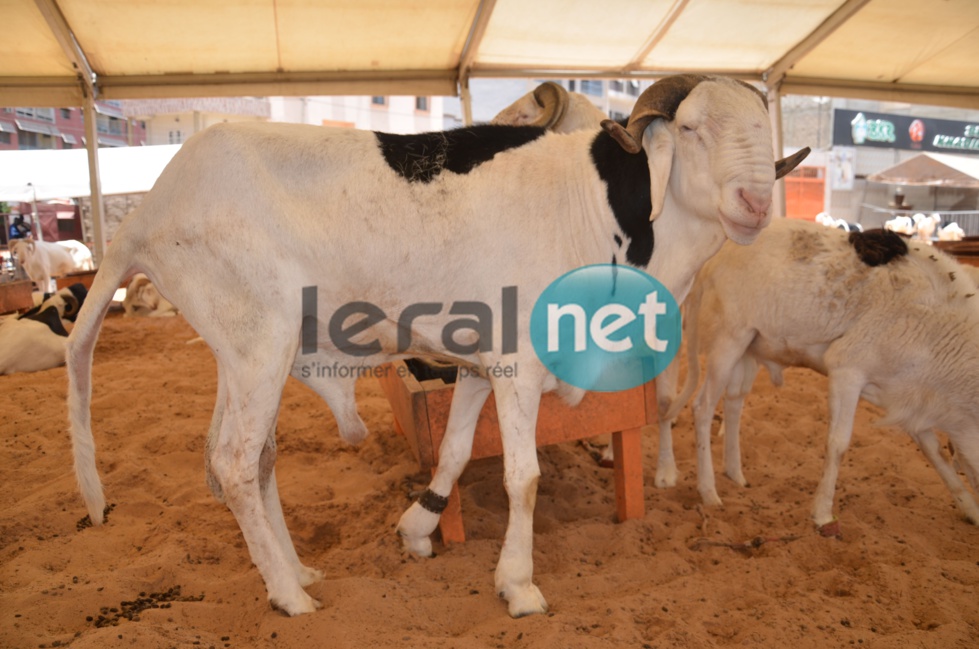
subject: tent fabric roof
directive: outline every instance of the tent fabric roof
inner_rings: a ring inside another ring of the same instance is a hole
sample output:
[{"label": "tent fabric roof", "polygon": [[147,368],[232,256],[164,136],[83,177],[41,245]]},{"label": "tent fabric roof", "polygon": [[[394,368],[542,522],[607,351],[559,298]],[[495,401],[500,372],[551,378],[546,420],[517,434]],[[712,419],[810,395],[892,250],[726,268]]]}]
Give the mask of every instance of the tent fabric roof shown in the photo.
[{"label": "tent fabric roof", "polygon": [[93,76],[100,99],[184,97],[355,94],[456,95],[469,77],[588,78],[656,77],[679,72],[719,73],[781,86],[782,92],[891,100],[979,108],[979,1],[959,0],[923,3],[918,0],[525,0],[205,0],[194,2],[72,0],[0,0],[7,38],[0,40],[0,104],[9,105],[80,106]]},{"label": "tent fabric roof", "polygon": [[921,153],[887,169],[868,175],[867,179],[874,182],[901,185],[908,185],[965,188],[979,188],[979,159],[936,153]]}]

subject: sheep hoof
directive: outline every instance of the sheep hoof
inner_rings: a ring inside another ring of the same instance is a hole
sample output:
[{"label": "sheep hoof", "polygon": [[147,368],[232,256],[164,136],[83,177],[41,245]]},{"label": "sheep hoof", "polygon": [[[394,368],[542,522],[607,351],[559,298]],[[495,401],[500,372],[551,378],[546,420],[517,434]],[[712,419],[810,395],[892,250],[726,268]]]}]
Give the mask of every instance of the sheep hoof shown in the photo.
[{"label": "sheep hoof", "polygon": [[701,492],[702,501],[705,506],[714,507],[722,507],[723,503],[715,490]]},{"label": "sheep hoof", "polygon": [[820,535],[826,538],[834,538],[841,539],[842,536],[840,524],[838,519],[834,519],[828,523],[818,526],[818,531]]},{"label": "sheep hoof", "polygon": [[672,468],[668,470],[657,470],[654,483],[657,488],[671,488],[676,486],[677,480],[677,476],[675,468]]},{"label": "sheep hoof", "polygon": [[726,474],[730,480],[731,480],[740,487],[744,488],[748,486],[748,482],[747,481],[742,473],[738,472],[733,474],[729,473]]},{"label": "sheep hoof", "polygon": [[297,578],[301,586],[305,587],[317,582],[323,580],[324,576],[323,572],[317,569],[308,567],[300,564],[296,570]]},{"label": "sheep hoof", "polygon": [[511,617],[515,619],[535,614],[547,613],[548,606],[543,596],[537,586],[530,584],[528,587],[519,589],[511,589],[509,595],[505,589],[500,592],[500,596],[508,601],[508,611]]},{"label": "sheep hoof", "polygon": [[397,531],[402,540],[404,549],[413,555],[426,558],[434,556],[430,536],[438,526],[440,515],[427,510],[415,501],[402,516],[397,527]]},{"label": "sheep hoof", "polygon": [[271,608],[287,616],[296,616],[302,614],[315,612],[317,609],[322,608],[322,604],[317,600],[311,597],[305,592],[300,590],[299,596],[290,600],[281,600],[270,597],[269,602]]}]

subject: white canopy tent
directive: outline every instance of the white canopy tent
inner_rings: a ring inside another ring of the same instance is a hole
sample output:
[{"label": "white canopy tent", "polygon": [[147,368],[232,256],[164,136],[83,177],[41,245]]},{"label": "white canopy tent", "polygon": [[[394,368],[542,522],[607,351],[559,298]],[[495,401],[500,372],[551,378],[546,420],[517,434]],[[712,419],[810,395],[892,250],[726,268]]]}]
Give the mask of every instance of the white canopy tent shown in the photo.
[{"label": "white canopy tent", "polygon": [[89,89],[108,99],[156,97],[310,95],[318,94],[455,95],[464,91],[471,77],[656,77],[679,72],[723,73],[775,87],[786,93],[858,97],[979,108],[979,4],[974,0],[611,0],[202,0],[193,2],[70,0],[0,0],[7,38],[0,40],[0,104],[61,106],[82,105]]},{"label": "white canopy tent", "polygon": [[[461,96],[468,121],[470,77],[579,78],[654,78],[679,72],[720,73],[763,84],[770,94],[777,155],[782,156],[780,93],[828,95],[979,108],[979,0],[625,0],[202,0],[194,2],[71,0],[0,0],[7,38],[0,40],[0,104],[8,106],[83,106],[87,115],[94,115],[94,99],[351,94]],[[103,248],[95,120],[86,119],[98,258]]]},{"label": "white canopy tent", "polygon": [[[87,154],[84,149],[64,150],[0,151],[0,201],[8,202],[87,197],[91,195],[90,176]],[[98,150],[102,194],[108,195],[148,192],[166,165],[179,149],[180,145],[104,148]]]}]

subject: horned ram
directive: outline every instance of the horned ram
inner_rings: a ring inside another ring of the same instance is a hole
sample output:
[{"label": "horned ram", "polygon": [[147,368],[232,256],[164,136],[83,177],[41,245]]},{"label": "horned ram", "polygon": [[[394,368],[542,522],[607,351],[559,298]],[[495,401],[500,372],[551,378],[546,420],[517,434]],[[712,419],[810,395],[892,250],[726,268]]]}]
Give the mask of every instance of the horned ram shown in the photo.
[{"label": "horned ram", "polygon": [[[683,392],[661,416],[660,438],[671,436],[669,423],[693,394],[699,379],[698,353],[705,357],[705,375],[694,402],[698,488],[705,504],[719,505],[710,450],[710,425],[718,400],[724,395],[724,472],[738,485],[745,486],[740,449],[740,419],[743,403],[762,364],[779,385],[783,366],[808,367],[828,377],[830,419],[824,470],[812,507],[813,522],[827,535],[838,533],[833,513],[834,494],[841,460],[850,443],[858,401],[863,398],[887,411],[882,423],[900,426],[914,439],[941,477],[968,520],[979,525],[979,505],[941,453],[935,430],[943,431],[953,444],[972,488],[979,489],[979,436],[975,435],[979,412],[979,305],[974,277],[952,258],[918,241],[908,245],[900,235],[884,230],[850,234],[801,221],[779,219],[760,235],[750,251],[727,245],[705,265],[686,304],[689,369]],[[671,443],[661,449],[660,464],[676,474]]]},{"label": "horned ram", "polygon": [[574,92],[569,92],[562,86],[553,82],[544,82],[532,91],[526,94],[501,111],[491,120],[492,124],[517,126],[524,125],[540,126],[558,133],[571,133],[578,130],[597,130],[608,117],[583,94]]},{"label": "horned ram", "polygon": [[[538,127],[480,126],[439,133],[400,135],[287,124],[220,124],[195,135],[183,146],[139,207],[124,220],[107,252],[68,344],[69,407],[76,475],[92,522],[102,524],[105,499],[96,467],[90,414],[92,361],[97,332],[117,286],[137,272],[144,272],[212,348],[218,364],[218,395],[205,453],[210,488],[234,513],[273,606],[291,615],[314,611],[319,604],[302,589],[323,574],[300,563],[285,524],[274,473],[276,415],[284,382],[291,373],[321,395],[333,411],[342,438],[356,443],[367,433],[354,401],[355,372],[342,377],[307,371],[311,361],[369,368],[407,356],[449,357],[475,367],[519,364],[520,373],[473,381],[494,389],[500,422],[510,517],[496,573],[496,585],[514,616],[544,611],[547,604],[532,579],[532,517],[539,471],[534,437],[540,393],[558,385],[535,357],[527,324],[535,300],[553,279],[584,264],[617,262],[647,270],[678,290],[727,235],[740,243],[749,244],[769,222],[773,181],[796,166],[805,153],[775,163],[764,97],[748,85],[721,78],[679,76],[661,80],[640,97],[626,127],[606,121],[602,130],[555,134]],[[443,309],[417,318],[417,306],[481,302],[496,307],[512,297],[518,315],[517,338],[504,353],[501,326],[483,339],[467,339],[472,351],[447,351],[442,332],[457,317]],[[679,236],[689,223],[702,223],[695,247]],[[379,317],[344,320],[351,306]],[[173,219],[179,213],[194,213],[194,219]]]}]

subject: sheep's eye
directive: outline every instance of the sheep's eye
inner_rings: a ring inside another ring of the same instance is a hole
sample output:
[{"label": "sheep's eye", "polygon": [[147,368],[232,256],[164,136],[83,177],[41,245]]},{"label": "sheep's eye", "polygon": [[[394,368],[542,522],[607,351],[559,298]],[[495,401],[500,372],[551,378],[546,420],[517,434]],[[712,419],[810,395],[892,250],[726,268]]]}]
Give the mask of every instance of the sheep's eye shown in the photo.
[{"label": "sheep's eye", "polygon": [[693,133],[695,129],[693,127],[686,125],[681,125],[680,128],[682,133]]}]

